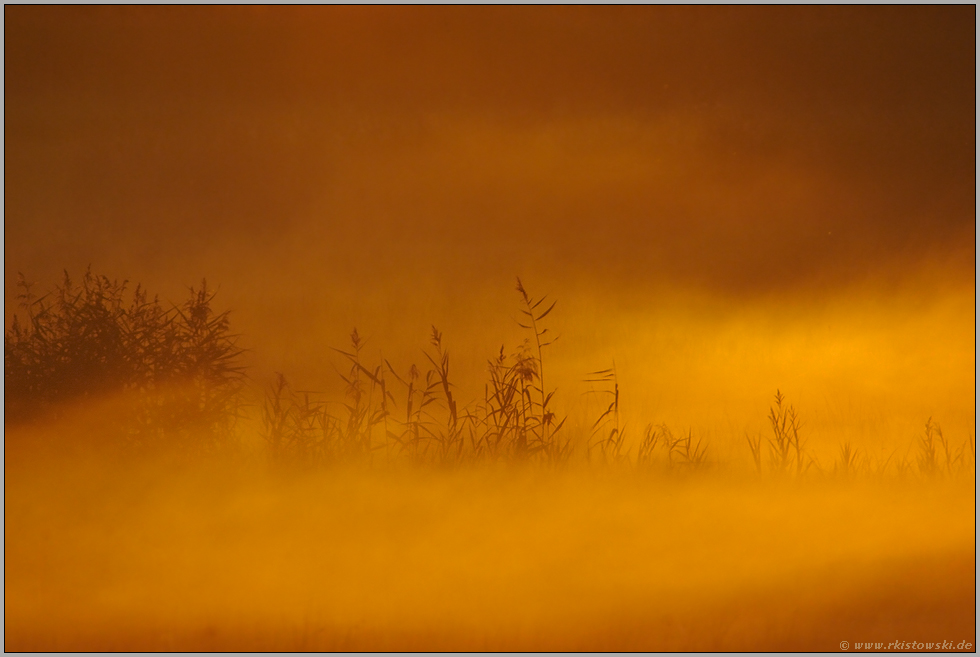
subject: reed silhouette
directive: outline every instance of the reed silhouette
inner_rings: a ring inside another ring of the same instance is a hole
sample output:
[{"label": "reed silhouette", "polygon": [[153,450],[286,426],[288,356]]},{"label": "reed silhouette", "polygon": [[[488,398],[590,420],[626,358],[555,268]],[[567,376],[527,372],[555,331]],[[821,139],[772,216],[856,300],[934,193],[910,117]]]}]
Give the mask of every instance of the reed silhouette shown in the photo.
[{"label": "reed silhouette", "polygon": [[627,454],[622,452],[625,438],[625,426],[621,426],[620,419],[620,391],[615,365],[611,368],[589,373],[589,378],[585,379],[586,383],[601,384],[598,390],[592,389],[592,394],[610,399],[609,404],[591,427],[591,433],[587,448],[587,458],[592,461],[592,455],[595,451],[604,463],[614,462],[621,462],[627,458]]},{"label": "reed silhouette", "polygon": [[[364,341],[355,327],[347,347],[333,349],[345,362],[336,372],[343,385],[342,399],[330,399],[317,391],[295,390],[281,372],[267,388],[262,408],[260,433],[272,462],[313,467],[341,463],[405,460],[415,463],[448,466],[476,462],[527,462],[562,464],[569,461],[577,444],[581,460],[597,465],[630,465],[641,470],[689,472],[707,469],[709,444],[690,430],[676,434],[665,423],[647,425],[642,437],[630,443],[623,413],[620,382],[615,366],[587,374],[592,395],[604,400],[586,435],[572,436],[553,409],[555,390],[545,383],[546,351],[553,341],[546,322],[558,301],[533,296],[518,277],[515,290],[525,338],[510,351],[503,345],[487,363],[483,399],[460,401],[445,334],[433,325],[422,364],[399,368],[381,356],[375,363],[365,360]],[[20,310],[4,335],[6,422],[25,422],[46,414],[57,415],[65,404],[100,400],[116,394],[122,401],[106,419],[103,433],[119,446],[142,448],[169,446],[191,451],[227,442],[242,415],[245,372],[237,336],[231,333],[229,313],[213,311],[214,292],[204,280],[183,303],[166,305],[137,285],[130,294],[128,284],[93,274],[89,268],[77,285],[65,271],[61,284],[40,297],[21,275]],[[831,467],[825,469],[808,449],[802,417],[779,389],[769,411],[768,459],[764,464],[762,434],[745,434],[752,464],[758,476],[910,477],[953,477],[976,470],[973,436],[955,449],[933,418],[903,458],[874,459],[848,442],[842,443]]]},{"label": "reed silhouette", "polygon": [[[511,355],[502,346],[496,358],[488,361],[484,400],[460,405],[450,373],[451,359],[441,331],[432,326],[429,350],[422,350],[428,365],[424,373],[413,363],[403,375],[387,360],[366,366],[361,357],[362,342],[356,329],[352,332],[350,350],[333,349],[351,364],[348,374],[338,373],[345,385],[345,398],[333,412],[329,400],[313,400],[308,392],[293,392],[282,373],[268,391],[264,407],[264,436],[274,459],[281,461],[303,461],[362,460],[383,452],[385,459],[404,456],[415,462],[453,464],[468,461],[527,460],[560,463],[569,458],[572,443],[561,435],[564,419],[558,420],[550,407],[554,392],[544,387],[544,349],[551,344],[543,320],[555,307],[556,301],[539,311],[547,299],[531,297],[518,278],[517,289],[526,323],[517,323],[531,334]],[[400,406],[388,382],[400,384],[404,392]]]},{"label": "reed silhouette", "polygon": [[[801,436],[802,423],[793,405],[784,405],[785,398],[777,388],[775,396],[775,406],[770,407],[769,421],[772,429],[773,435],[769,442],[771,462],[774,471],[783,473],[792,467],[795,461],[795,471],[798,476],[803,473],[806,456],[805,449]],[[812,460],[805,464],[807,468],[812,464]]]}]

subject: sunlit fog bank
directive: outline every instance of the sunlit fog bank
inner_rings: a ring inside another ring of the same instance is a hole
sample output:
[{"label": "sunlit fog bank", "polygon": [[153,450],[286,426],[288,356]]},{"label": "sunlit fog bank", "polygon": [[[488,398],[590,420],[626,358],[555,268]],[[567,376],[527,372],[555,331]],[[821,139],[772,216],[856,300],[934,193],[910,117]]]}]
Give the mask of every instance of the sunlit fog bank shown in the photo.
[{"label": "sunlit fog bank", "polygon": [[914,484],[895,486],[731,483],[713,478],[661,480],[621,472],[617,475],[515,468],[493,470],[354,472],[341,470],[276,477],[255,469],[129,467],[117,469],[79,461],[54,470],[23,469],[7,474],[5,599],[7,649],[571,649],[832,649],[842,641],[868,637],[891,641],[923,634],[974,642],[973,496],[971,488]]}]

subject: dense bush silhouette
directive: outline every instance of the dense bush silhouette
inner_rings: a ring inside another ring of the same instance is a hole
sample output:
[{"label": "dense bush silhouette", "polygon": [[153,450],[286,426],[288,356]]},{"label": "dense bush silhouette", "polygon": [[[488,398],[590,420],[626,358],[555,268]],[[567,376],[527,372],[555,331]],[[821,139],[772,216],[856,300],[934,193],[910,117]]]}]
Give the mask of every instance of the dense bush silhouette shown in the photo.
[{"label": "dense bush silhouette", "polygon": [[211,307],[214,294],[203,280],[200,289],[190,288],[190,298],[180,306],[165,307],[156,296],[151,301],[141,285],[127,295],[127,283],[92,274],[89,269],[79,284],[74,284],[66,271],[61,285],[42,297],[34,297],[30,286],[21,275],[19,299],[23,317],[16,316],[4,336],[6,421],[19,421],[57,410],[63,402],[101,399],[120,392],[127,408],[118,419],[125,434],[136,442],[204,436],[214,438],[226,430],[237,414],[239,394],[244,377],[235,336],[230,334],[228,312],[215,314]]}]

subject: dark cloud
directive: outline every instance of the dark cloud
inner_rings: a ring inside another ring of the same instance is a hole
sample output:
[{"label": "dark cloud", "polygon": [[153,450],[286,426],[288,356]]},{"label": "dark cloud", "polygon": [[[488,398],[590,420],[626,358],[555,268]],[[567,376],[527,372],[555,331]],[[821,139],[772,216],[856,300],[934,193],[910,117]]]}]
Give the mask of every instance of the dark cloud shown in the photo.
[{"label": "dark cloud", "polygon": [[[739,293],[818,281],[829,284],[929,258],[955,259],[967,272],[975,258],[975,8],[960,7],[546,8],[254,8],[5,7],[5,226],[8,292],[16,269],[38,273],[93,262],[138,278],[189,277],[216,269],[233,285],[258,267],[273,277],[294,259],[306,260],[311,272],[370,271],[386,276],[405,268],[475,278],[500,269],[537,267],[601,280],[678,281]],[[440,254],[413,264],[415,253]],[[367,243],[375,263],[364,266]]]}]

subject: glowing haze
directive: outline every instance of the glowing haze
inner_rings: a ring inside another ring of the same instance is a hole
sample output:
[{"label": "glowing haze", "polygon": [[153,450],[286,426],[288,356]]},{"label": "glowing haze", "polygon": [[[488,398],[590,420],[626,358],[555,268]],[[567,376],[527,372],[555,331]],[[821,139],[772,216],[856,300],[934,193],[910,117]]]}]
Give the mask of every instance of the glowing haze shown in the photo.
[{"label": "glowing haze", "polygon": [[[560,337],[547,354],[550,382],[570,431],[586,430],[597,414],[583,378],[615,364],[631,438],[648,422],[687,428],[710,442],[714,460],[750,468],[745,436],[768,431],[766,412],[780,387],[804,417],[811,452],[828,469],[846,440],[878,459],[911,454],[929,416],[959,445],[975,434],[975,7],[9,7],[4,8],[5,150],[5,318],[8,328],[17,309],[17,272],[45,287],[86,269],[139,283],[175,302],[204,277],[219,289],[216,306],[229,309],[247,355],[254,399],[280,370],[301,389],[340,391],[334,367],[352,326],[367,338],[367,359],[419,364],[433,324],[445,333],[462,402],[482,397],[486,360],[521,341],[514,278],[558,301],[549,326]],[[969,552],[968,501],[944,510],[943,554]],[[888,537],[880,531],[867,543],[845,542],[840,559],[920,558],[927,548],[887,551]],[[570,585],[616,592],[609,569]],[[7,591],[21,626],[34,627],[33,607]],[[25,539],[7,550],[34,553],[37,528],[25,521]],[[120,552],[139,561],[127,586],[148,576],[144,552]],[[901,518],[880,493],[867,493],[870,507]],[[430,481],[409,487],[411,500],[437,495]],[[7,572],[25,592],[37,581],[20,570]],[[504,521],[489,520],[506,537],[520,531]],[[764,515],[766,506],[750,491],[745,502]],[[500,646],[556,646],[508,638]],[[504,595],[476,574],[471,586]],[[617,502],[624,518],[639,513],[629,502]],[[713,646],[758,646],[720,638]],[[401,496],[378,482],[382,500]],[[136,519],[138,537],[157,531]],[[375,648],[410,645],[376,638]],[[208,542],[202,560],[223,554]],[[658,646],[691,646],[676,636]],[[169,497],[149,514],[167,514]],[[752,574],[770,566],[749,560]],[[460,484],[487,491],[483,480]],[[380,540],[363,526],[364,542]]]}]

